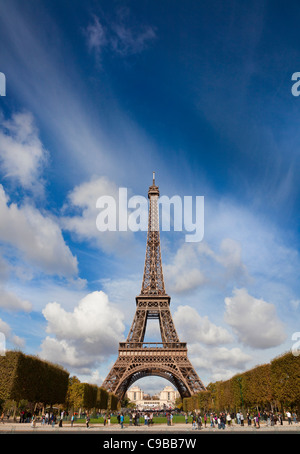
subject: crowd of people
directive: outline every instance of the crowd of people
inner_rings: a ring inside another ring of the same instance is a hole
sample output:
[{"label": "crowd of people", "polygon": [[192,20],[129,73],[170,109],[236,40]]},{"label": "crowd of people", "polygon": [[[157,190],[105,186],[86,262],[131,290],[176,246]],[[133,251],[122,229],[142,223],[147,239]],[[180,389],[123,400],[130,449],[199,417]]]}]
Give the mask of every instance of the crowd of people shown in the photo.
[{"label": "crowd of people", "polygon": [[[202,416],[200,413],[192,412],[192,429],[201,429],[204,423],[205,429],[209,425],[214,428],[223,429],[227,426],[235,424],[242,426],[253,426],[259,429],[261,421],[265,422],[267,426],[283,425],[283,415],[279,412],[268,411],[251,413],[247,412],[245,416],[241,410],[236,413],[225,412],[215,413],[216,412],[206,413]],[[289,425],[293,423],[298,424],[297,414],[294,412],[287,411],[286,416]],[[186,419],[186,425],[188,422],[188,416],[186,413],[185,421]]]},{"label": "crowd of people", "polygon": [[[283,421],[285,417],[289,425],[298,423],[297,415],[295,411],[287,410],[284,415],[280,412],[267,411],[247,412],[239,411],[235,413],[229,412],[205,412],[201,414],[200,410],[184,414],[186,424],[192,423],[192,430],[200,430],[202,426],[223,429],[234,424],[242,426],[251,426],[259,429],[262,421],[267,426],[283,425]],[[176,414],[171,411],[167,411],[156,415],[152,412],[142,412],[134,410],[130,412],[126,411],[117,413],[117,423],[124,429],[125,415],[129,417],[129,426],[138,426],[142,425],[149,426],[154,423],[153,416],[165,416],[167,421],[168,426],[173,425],[173,419]],[[70,419],[72,427],[75,420],[75,413],[71,414],[70,418],[68,413],[62,410],[59,414],[52,411],[48,411],[38,418],[41,425],[50,425],[54,427],[57,423],[61,427],[64,419]],[[36,414],[30,412],[20,411],[19,423],[31,422],[32,427],[36,427],[37,419]],[[112,413],[106,412],[103,416],[103,420],[104,426],[111,424]],[[90,414],[85,414],[86,427],[90,428]],[[2,410],[0,420],[4,424],[4,413]]]}]

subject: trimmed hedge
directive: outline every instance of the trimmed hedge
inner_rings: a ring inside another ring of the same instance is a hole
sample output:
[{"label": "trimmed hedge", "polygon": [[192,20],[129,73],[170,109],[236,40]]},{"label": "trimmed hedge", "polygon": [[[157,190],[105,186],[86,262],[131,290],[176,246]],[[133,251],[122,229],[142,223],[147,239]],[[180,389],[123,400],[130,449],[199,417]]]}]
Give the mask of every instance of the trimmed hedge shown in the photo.
[{"label": "trimmed hedge", "polygon": [[97,392],[97,408],[102,409],[108,409],[108,406],[109,394],[104,388],[100,387]]},{"label": "trimmed hedge", "polygon": [[183,411],[203,410],[206,411],[210,410],[221,411],[237,411],[243,407],[248,408],[253,408],[257,407],[264,408],[273,404],[279,406],[297,407],[300,411],[300,357],[296,357],[292,353],[288,352],[272,360],[270,364],[260,365],[252,369],[241,374],[238,374],[228,380],[211,383],[207,386],[207,392],[202,392],[189,398],[183,398]]},{"label": "trimmed hedge", "polygon": [[109,393],[108,404],[108,409],[112,410],[113,411],[117,410],[119,406],[119,402],[118,397],[111,393]]},{"label": "trimmed hedge", "polygon": [[69,381],[69,386],[68,390],[66,403],[69,408],[78,409],[82,409],[91,410],[96,408],[103,410],[110,408],[111,402],[115,410],[116,404],[114,399],[118,400],[115,395],[110,396],[108,392],[104,388],[93,385],[86,383],[82,383],[75,377],[71,377]]},{"label": "trimmed hedge", "polygon": [[72,407],[77,409],[84,408],[89,410],[96,407],[97,399],[97,395],[98,389],[96,385],[92,385],[85,383],[75,382],[69,386],[68,393],[68,404]]},{"label": "trimmed hedge", "polygon": [[270,365],[271,373],[271,384],[275,399],[279,401],[281,404],[292,405],[297,405],[300,410],[300,357],[295,356],[291,353],[287,353],[272,360]]},{"label": "trimmed hedge", "polygon": [[17,402],[24,399],[34,403],[39,402],[45,404],[64,403],[68,387],[68,381],[69,373],[60,366],[44,361],[37,357],[29,355],[16,351],[8,351],[5,356],[0,357],[0,398],[4,400],[11,399]]}]

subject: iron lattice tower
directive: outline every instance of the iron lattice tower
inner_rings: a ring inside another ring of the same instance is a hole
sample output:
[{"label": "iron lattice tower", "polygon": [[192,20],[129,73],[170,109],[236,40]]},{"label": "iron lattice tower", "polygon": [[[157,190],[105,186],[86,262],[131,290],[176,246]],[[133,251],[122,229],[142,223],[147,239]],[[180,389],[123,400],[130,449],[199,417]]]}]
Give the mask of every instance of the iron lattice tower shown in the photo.
[{"label": "iron lattice tower", "polygon": [[[159,225],[159,210],[158,206],[159,190],[155,183],[155,175],[153,172],[153,182],[148,191],[149,207],[148,229],[145,262],[141,293],[136,298],[136,311],[126,342],[119,343],[119,352],[117,360],[102,385],[106,390],[118,396],[121,401],[127,390],[135,381],[143,377],[153,375],[162,377],[170,381],[178,390],[182,398],[190,396],[206,389],[197,374],[187,356],[187,345],[179,340],[172,317],[170,309],[170,298],[165,291],[161,259]],[[148,319],[158,319],[162,343],[144,342],[147,323]]]}]

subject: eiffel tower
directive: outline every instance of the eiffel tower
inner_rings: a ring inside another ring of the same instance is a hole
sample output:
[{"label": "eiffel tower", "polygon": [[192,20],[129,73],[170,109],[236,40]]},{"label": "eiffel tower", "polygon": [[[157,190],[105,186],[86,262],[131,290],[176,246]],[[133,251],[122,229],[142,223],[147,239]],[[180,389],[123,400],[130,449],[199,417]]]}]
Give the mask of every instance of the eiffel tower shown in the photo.
[{"label": "eiffel tower", "polygon": [[[187,353],[187,344],[179,340],[172,317],[170,309],[170,298],[165,291],[161,259],[159,225],[159,210],[158,206],[159,190],[155,183],[155,173],[153,173],[153,183],[148,189],[149,207],[148,229],[145,262],[141,293],[136,298],[136,311],[126,342],[119,343],[118,357],[102,386],[108,391],[115,394],[121,401],[128,388],[138,379],[149,376],[159,376],[168,380],[176,387],[182,397],[189,397],[197,392],[206,390],[188,358]],[[150,319],[158,319],[162,343],[144,342],[147,322]]]}]

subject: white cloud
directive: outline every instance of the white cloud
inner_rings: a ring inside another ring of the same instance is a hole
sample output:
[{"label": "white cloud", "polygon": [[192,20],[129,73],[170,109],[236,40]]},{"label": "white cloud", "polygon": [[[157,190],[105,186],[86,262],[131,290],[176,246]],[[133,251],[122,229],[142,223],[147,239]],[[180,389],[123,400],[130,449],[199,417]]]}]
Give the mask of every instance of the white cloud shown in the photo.
[{"label": "white cloud", "polygon": [[138,54],[145,50],[150,42],[156,38],[156,34],[154,28],[150,26],[143,25],[139,23],[137,27],[130,24],[129,11],[125,8],[121,8],[118,12],[115,20],[100,20],[98,16],[93,15],[93,21],[86,28],[85,33],[89,50],[94,50],[99,59],[101,53],[106,49],[123,57],[134,54]]},{"label": "white cloud", "polygon": [[225,298],[225,303],[226,307],[224,319],[233,329],[237,335],[239,340],[244,344],[254,348],[263,349],[280,345],[284,341],[286,337],[283,324],[278,318],[276,314],[276,309],[274,305],[265,301],[262,299],[258,299],[250,295],[245,288],[233,290],[233,296]]},{"label": "white cloud", "polygon": [[[248,206],[242,206],[229,199],[221,199],[219,200],[208,200],[206,203],[206,240],[211,248],[215,250],[217,244],[222,244],[223,238],[231,239],[236,242],[236,246],[229,244],[228,239],[219,254],[219,261],[226,261],[228,265],[238,264],[240,254],[240,259],[247,267],[245,284],[238,283],[239,286],[246,286],[248,276],[248,272],[251,277],[251,281],[261,285],[262,291],[268,282],[283,282],[288,288],[295,283],[296,270],[299,268],[299,255],[292,238],[290,238],[286,231],[282,231],[265,216],[259,216]],[[231,259],[226,258],[226,250],[229,246],[231,250]]]},{"label": "white cloud", "polygon": [[0,299],[0,308],[1,308],[9,310],[18,311],[19,310],[28,312],[32,310],[32,306],[31,302],[24,300],[20,298],[15,294],[9,291],[3,286],[0,285],[0,290],[1,294]]},{"label": "white cloud", "polygon": [[206,278],[203,273],[200,267],[199,258],[197,254],[197,249],[189,243],[184,243],[177,251],[175,256],[170,265],[170,263],[164,266],[165,279],[167,288],[172,292],[178,292],[178,293],[192,290],[202,285],[206,282]]},{"label": "white cloud", "polygon": [[93,22],[89,24],[86,30],[87,43],[88,45],[89,50],[96,50],[96,52],[100,52],[103,46],[104,47],[107,43],[106,32],[98,17],[97,16],[93,16]]},{"label": "white cloud", "polygon": [[[119,189],[114,182],[105,177],[94,178],[77,186],[69,193],[67,202],[63,208],[63,214],[60,221],[63,229],[74,233],[79,241],[88,241],[108,253],[120,253],[132,250],[133,245],[132,240],[134,234],[130,231],[118,231],[118,211]],[[117,231],[104,231],[100,232],[97,228],[96,221],[101,210],[96,207],[97,199],[103,196],[111,196],[116,204],[116,211]],[[68,211],[73,211],[80,212],[80,214],[64,215]]]},{"label": "white cloud", "polygon": [[38,137],[38,133],[34,124],[33,118],[30,113],[15,113],[10,120],[3,121],[0,130],[0,159],[4,176],[17,181],[23,188],[31,190],[32,192],[41,194],[43,191],[43,183],[40,178],[43,167],[47,159],[47,153]]},{"label": "white cloud", "polygon": [[167,285],[171,292],[179,293],[194,290],[205,285],[213,285],[219,287],[230,281],[237,282],[248,280],[249,278],[246,267],[242,260],[242,256],[241,245],[236,241],[230,238],[226,238],[221,241],[218,251],[214,251],[206,242],[194,243],[183,243],[178,249],[175,255],[164,268],[166,281]]},{"label": "white cloud", "polygon": [[211,322],[209,320],[207,316],[201,317],[195,309],[189,306],[179,306],[173,316],[174,322],[180,338],[189,343],[200,342],[207,345],[218,345],[232,342],[233,339],[231,335],[225,328],[217,326]]},{"label": "white cloud", "polygon": [[77,273],[77,259],[72,254],[68,246],[66,245],[60,229],[56,222],[51,218],[42,214],[39,210],[29,205],[18,206],[14,203],[9,204],[9,200],[1,184],[0,186],[0,241],[7,243],[19,250],[24,257],[31,265],[39,267],[41,271],[51,274],[71,277]]},{"label": "white cloud", "polygon": [[240,243],[230,238],[224,238],[221,243],[219,254],[215,254],[215,260],[223,265],[227,276],[227,278],[234,278],[238,279],[241,277],[243,278],[248,276],[247,268],[246,267],[242,260],[242,248]]},{"label": "white cloud", "polygon": [[5,282],[9,276],[10,267],[6,261],[5,261],[1,255],[0,256],[0,283]]},{"label": "white cloud", "polygon": [[0,254],[0,308],[8,310],[18,311],[19,310],[28,312],[32,310],[32,305],[30,302],[20,298],[15,292],[10,291],[7,287],[7,283],[9,279],[12,267],[5,261]]},{"label": "white cloud", "polygon": [[15,347],[20,348],[24,347],[25,343],[24,339],[21,338],[13,333],[10,326],[5,322],[1,319],[0,320],[0,333],[4,335],[5,341],[5,345],[2,347],[7,348],[6,340],[11,342],[14,346]]},{"label": "white cloud", "polygon": [[248,354],[244,352],[239,348],[237,347],[232,348],[211,346],[210,347],[204,346],[198,343],[188,345],[188,354],[192,364],[197,371],[200,378],[204,381],[204,377],[209,377],[209,381],[225,380],[233,376],[238,371],[244,371],[247,367],[247,363],[253,358]]},{"label": "white cloud", "polygon": [[98,369],[90,371],[89,369],[87,374],[78,374],[77,376],[79,380],[83,383],[97,384],[99,387],[99,384],[103,383],[106,377],[102,376],[99,371]]},{"label": "white cloud", "polygon": [[47,336],[41,346],[41,356],[52,361],[54,357],[65,366],[80,370],[81,373],[88,373],[89,369],[99,361],[103,360],[111,354],[115,354],[118,348],[118,344],[123,338],[123,334],[125,327],[123,323],[124,317],[120,310],[110,303],[107,296],[104,292],[93,292],[85,296],[74,309],[73,312],[67,312],[57,302],[48,303],[42,312],[48,323],[46,331],[54,337]]}]

